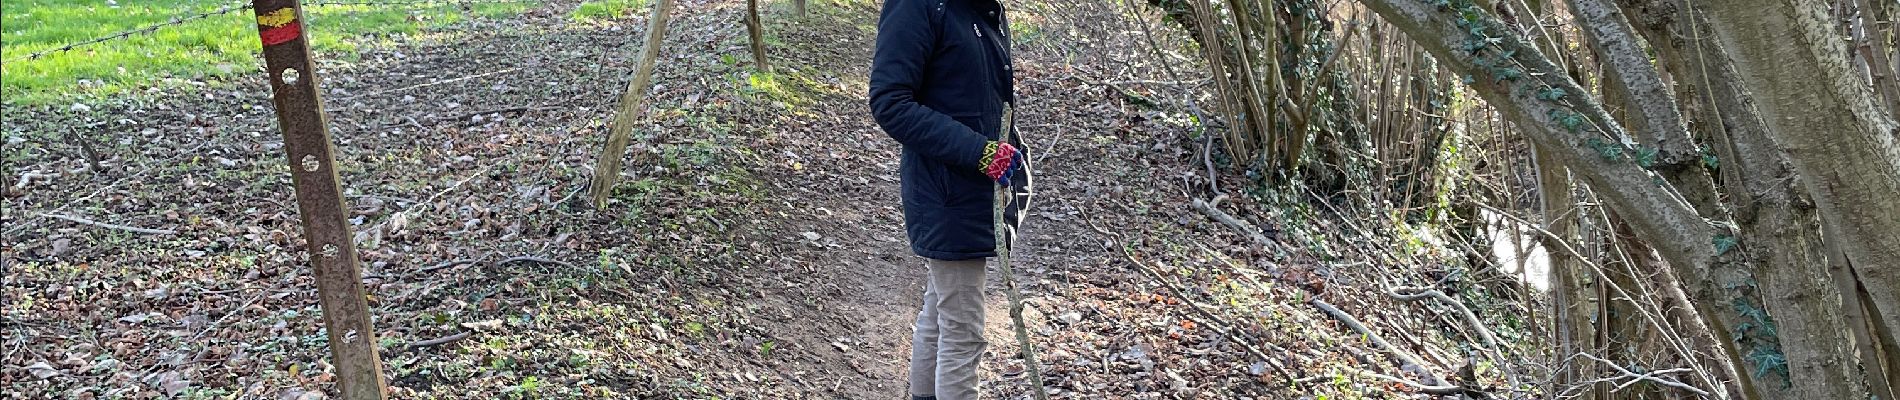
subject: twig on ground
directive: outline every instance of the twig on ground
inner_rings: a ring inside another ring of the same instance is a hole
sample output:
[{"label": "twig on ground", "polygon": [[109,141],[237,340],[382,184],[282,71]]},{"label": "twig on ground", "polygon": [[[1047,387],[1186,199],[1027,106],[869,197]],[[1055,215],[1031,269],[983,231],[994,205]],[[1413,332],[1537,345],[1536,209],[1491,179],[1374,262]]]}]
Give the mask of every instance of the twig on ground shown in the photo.
[{"label": "twig on ground", "polygon": [[1212,203],[1198,199],[1194,199],[1191,204],[1192,207],[1213,219],[1226,225],[1238,232],[1249,237],[1254,241],[1269,246],[1277,246],[1278,243],[1268,238],[1252,225],[1220,210]]},{"label": "twig on ground", "polygon": [[456,259],[439,263],[435,265],[418,269],[412,272],[414,274],[425,274],[444,269],[464,265],[475,264],[479,260],[469,259]]},{"label": "twig on ground", "polygon": [[[519,106],[479,111],[465,113],[452,116],[430,118],[426,119],[427,124],[435,124],[443,122],[464,120],[479,116],[508,113],[522,113],[536,111],[541,111],[551,109],[551,107],[536,107]],[[392,127],[406,125],[402,122],[385,124],[385,127]],[[424,125],[415,120],[405,121],[419,125]]]},{"label": "twig on ground", "polygon": [[1461,387],[1450,385],[1430,385],[1399,377],[1376,373],[1374,372],[1356,369],[1348,369],[1351,371],[1361,375],[1399,384],[1412,387],[1424,393],[1445,396],[1453,396],[1466,394],[1468,391]]},{"label": "twig on ground", "polygon": [[[1233,342],[1239,345],[1251,355],[1265,362],[1269,366],[1290,379],[1294,375],[1280,364],[1281,360],[1270,357],[1262,350],[1252,344],[1253,339],[1244,335],[1237,335],[1231,327],[1236,326],[1210,311],[1201,307],[1184,295],[1182,290],[1174,283],[1135,257],[1124,248],[1124,255],[1143,273],[1156,281],[1174,297],[1181,299],[1183,303],[1203,318],[1202,324],[1224,337],[1237,338]],[[1287,353],[1284,349],[1274,346],[1282,353]]]},{"label": "twig on ground", "polygon": [[1478,316],[1461,302],[1451,298],[1439,290],[1414,287],[1397,287],[1388,290],[1387,294],[1395,299],[1408,302],[1431,298],[1454,308],[1458,311],[1467,324],[1478,332],[1486,347],[1497,350],[1500,342],[1496,337]]},{"label": "twig on ground", "polygon": [[1433,386],[1444,385],[1445,381],[1431,373],[1424,361],[1417,356],[1403,350],[1385,340],[1382,336],[1366,327],[1354,317],[1342,311],[1321,299],[1313,298],[1308,303],[1312,305],[1368,339],[1380,348],[1390,353],[1402,363],[1415,367],[1420,375],[1425,379],[1426,383]]},{"label": "twig on ground", "polygon": [[[1230,328],[1234,326],[1210,311],[1200,307],[1183,294],[1182,290],[1175,284],[1134,256],[1130,250],[1123,246],[1123,255],[1145,275],[1156,281],[1173,296],[1180,299],[1190,308],[1202,317],[1200,322],[1225,338],[1234,338],[1233,342],[1239,345],[1249,354],[1259,359],[1283,375],[1291,379],[1292,373],[1280,364],[1281,360],[1270,357],[1267,353],[1252,344],[1253,338],[1238,334],[1236,329]],[[1091,217],[1080,208],[1070,205],[1081,213],[1081,219],[1088,227],[1095,231],[1122,241],[1121,236],[1096,225]],[[1285,349],[1271,343],[1266,343],[1282,354],[1293,354]],[[1066,203],[1068,201],[1058,196],[1057,199]]]},{"label": "twig on ground", "polygon": [[59,214],[39,214],[40,216],[65,220],[72,222],[104,228],[146,234],[169,235],[177,234],[175,230],[141,228],[114,224],[95,221],[79,217]]},{"label": "twig on ground", "polygon": [[518,256],[499,261],[495,265],[501,266],[513,263],[520,262],[557,265],[564,267],[573,268],[574,266],[566,262],[541,257],[531,256]]},{"label": "twig on ground", "polygon": [[34,171],[27,171],[21,173],[19,180],[12,186],[16,190],[22,190],[30,185],[32,182],[40,180],[49,180],[60,176],[57,174],[45,174]]},{"label": "twig on ground", "polygon": [[469,330],[465,330],[455,334],[433,339],[416,342],[406,345],[405,350],[411,351],[438,346],[466,339],[472,336],[473,331]]},{"label": "twig on ground", "polygon": [[1663,374],[1695,371],[1689,368],[1678,368],[1649,371],[1641,374],[1635,373],[1611,361],[1603,359],[1588,353],[1580,353],[1576,355],[1600,362],[1619,372],[1621,375],[1596,379],[1587,383],[1592,384],[1604,382],[1611,382],[1622,379],[1629,379],[1615,387],[1612,391],[1621,389],[1642,381],[1648,381],[1661,385],[1675,388],[1690,392],[1705,397],[1711,395],[1707,391],[1679,381],[1664,378],[1657,376]]}]

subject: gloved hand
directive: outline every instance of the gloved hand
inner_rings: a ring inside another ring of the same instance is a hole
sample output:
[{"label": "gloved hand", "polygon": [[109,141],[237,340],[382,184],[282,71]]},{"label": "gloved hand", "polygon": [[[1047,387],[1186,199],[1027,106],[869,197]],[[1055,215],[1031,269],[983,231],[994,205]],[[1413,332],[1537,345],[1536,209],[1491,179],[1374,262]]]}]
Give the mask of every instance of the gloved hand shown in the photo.
[{"label": "gloved hand", "polygon": [[983,157],[978,161],[984,174],[1003,186],[1009,186],[1009,177],[1019,166],[1021,153],[1011,144],[991,141],[986,144]]}]

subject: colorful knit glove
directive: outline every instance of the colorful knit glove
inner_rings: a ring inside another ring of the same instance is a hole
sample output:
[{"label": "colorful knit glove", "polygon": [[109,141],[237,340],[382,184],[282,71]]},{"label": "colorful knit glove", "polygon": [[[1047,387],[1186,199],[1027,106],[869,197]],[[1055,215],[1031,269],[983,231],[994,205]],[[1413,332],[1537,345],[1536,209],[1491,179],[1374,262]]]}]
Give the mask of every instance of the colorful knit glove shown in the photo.
[{"label": "colorful knit glove", "polygon": [[1009,176],[1018,168],[1020,152],[1011,144],[992,141],[986,144],[984,152],[979,162],[984,174],[1004,186],[1009,186]]}]

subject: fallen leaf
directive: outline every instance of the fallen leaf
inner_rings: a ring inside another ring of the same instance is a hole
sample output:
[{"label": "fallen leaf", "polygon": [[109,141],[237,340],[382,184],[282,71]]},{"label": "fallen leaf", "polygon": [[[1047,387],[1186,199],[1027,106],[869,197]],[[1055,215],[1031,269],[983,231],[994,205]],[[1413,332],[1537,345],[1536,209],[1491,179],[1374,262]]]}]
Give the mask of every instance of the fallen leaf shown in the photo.
[{"label": "fallen leaf", "polygon": [[40,379],[47,379],[61,375],[61,372],[45,362],[37,362],[25,368],[36,377]]}]

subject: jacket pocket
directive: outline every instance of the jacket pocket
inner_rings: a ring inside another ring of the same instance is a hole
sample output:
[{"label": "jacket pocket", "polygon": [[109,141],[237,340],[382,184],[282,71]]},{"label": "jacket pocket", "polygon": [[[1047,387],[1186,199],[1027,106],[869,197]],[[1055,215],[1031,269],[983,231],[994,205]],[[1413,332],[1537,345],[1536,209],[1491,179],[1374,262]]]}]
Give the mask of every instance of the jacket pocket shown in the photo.
[{"label": "jacket pocket", "polygon": [[986,122],[985,113],[977,111],[971,112],[964,112],[949,114],[956,121],[990,140],[995,140],[995,136],[990,134]]}]

